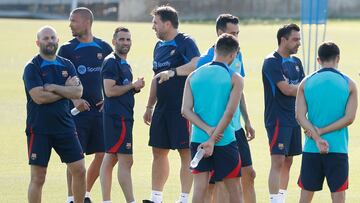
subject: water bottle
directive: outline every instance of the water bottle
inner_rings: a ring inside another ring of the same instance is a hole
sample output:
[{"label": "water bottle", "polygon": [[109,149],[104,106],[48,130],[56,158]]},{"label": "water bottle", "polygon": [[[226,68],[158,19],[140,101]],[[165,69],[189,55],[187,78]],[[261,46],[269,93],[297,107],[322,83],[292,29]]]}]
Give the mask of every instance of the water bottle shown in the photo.
[{"label": "water bottle", "polygon": [[205,150],[203,148],[199,148],[197,152],[194,157],[190,163],[190,167],[194,169],[195,168],[199,165],[198,164],[203,157],[205,153]]},{"label": "water bottle", "polygon": [[81,112],[75,107],[71,110],[71,114],[74,116],[78,114],[79,113]]}]

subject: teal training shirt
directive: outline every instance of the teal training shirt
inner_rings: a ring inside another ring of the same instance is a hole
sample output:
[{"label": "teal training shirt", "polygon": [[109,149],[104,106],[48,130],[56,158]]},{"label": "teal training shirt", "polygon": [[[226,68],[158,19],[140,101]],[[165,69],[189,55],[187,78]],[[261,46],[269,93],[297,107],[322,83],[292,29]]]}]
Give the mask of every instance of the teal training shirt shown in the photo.
[{"label": "teal training shirt", "polygon": [[[230,63],[230,70],[234,72],[238,73],[243,77],[245,76],[243,63],[242,60],[242,56],[240,52],[239,52],[237,56],[232,63],[231,65]],[[232,120],[232,124],[233,124],[236,131],[241,129],[242,128],[241,123],[241,119],[240,102],[238,107],[235,112]]]},{"label": "teal training shirt", "polygon": [[[209,64],[202,66],[193,73],[190,79],[190,85],[194,102],[194,112],[207,124],[213,127],[217,126],[225,111],[230,95],[232,87],[231,77],[233,72],[225,64],[218,62],[213,62]],[[218,146],[223,146],[235,141],[235,131],[233,125],[228,125],[224,132],[223,137],[219,142],[214,145]],[[208,140],[209,136],[206,132],[194,125],[192,125],[192,131],[191,142],[202,143]]]},{"label": "teal training shirt", "polygon": [[[349,78],[334,68],[323,68],[314,73],[306,79],[304,89],[305,98],[308,110],[308,118],[311,123],[317,127],[322,128],[336,121],[344,116],[349,95]],[[321,136],[324,139],[329,143],[329,152],[336,153],[348,153],[348,129],[346,127],[339,130],[328,133]],[[319,151],[314,140],[306,136],[304,148],[304,152],[315,153],[319,153]]]},{"label": "teal training shirt", "polygon": [[[233,62],[230,65],[229,69],[233,71],[234,72],[238,73],[243,77],[245,77],[245,71],[242,57],[242,53],[239,51]],[[212,62],[212,61],[214,58],[215,53],[214,46],[208,50],[206,54],[202,55],[199,59],[197,63],[196,68],[198,68],[208,63]],[[236,131],[241,129],[242,128],[241,123],[241,116],[240,105],[239,103],[239,108],[237,108],[234,114],[234,116],[232,120],[232,124],[233,124]]]}]

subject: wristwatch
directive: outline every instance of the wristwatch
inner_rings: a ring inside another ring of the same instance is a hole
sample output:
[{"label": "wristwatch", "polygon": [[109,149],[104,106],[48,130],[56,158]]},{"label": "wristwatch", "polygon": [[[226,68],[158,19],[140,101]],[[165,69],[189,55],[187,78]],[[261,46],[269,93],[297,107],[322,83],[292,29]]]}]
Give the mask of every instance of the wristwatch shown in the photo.
[{"label": "wristwatch", "polygon": [[177,74],[176,68],[171,68],[170,70],[174,72],[174,77],[178,75]]}]

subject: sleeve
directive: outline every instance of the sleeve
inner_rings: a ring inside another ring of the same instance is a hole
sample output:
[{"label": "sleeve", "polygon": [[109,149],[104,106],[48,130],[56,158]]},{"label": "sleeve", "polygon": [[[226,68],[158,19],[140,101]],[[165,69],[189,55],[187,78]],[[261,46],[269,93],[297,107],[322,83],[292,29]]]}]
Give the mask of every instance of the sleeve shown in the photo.
[{"label": "sleeve", "polygon": [[69,76],[74,77],[72,76],[77,76],[76,70],[72,62],[68,60],[67,61],[67,69],[68,67]]},{"label": "sleeve", "polygon": [[36,87],[42,86],[44,85],[41,76],[40,72],[38,71],[34,65],[35,64],[28,64],[25,68],[23,78],[24,83],[26,91],[28,91],[28,92],[32,89]]},{"label": "sleeve", "polygon": [[115,82],[118,78],[118,74],[116,70],[116,64],[115,64],[113,59],[108,59],[103,62],[102,72],[101,70],[102,79],[108,79],[115,80]]},{"label": "sleeve", "polygon": [[214,56],[213,52],[211,52],[210,48],[209,51],[205,54],[201,55],[196,65],[196,68],[198,68],[212,61]]},{"label": "sleeve", "polygon": [[305,75],[304,68],[303,68],[301,60],[298,58],[297,57],[298,64],[300,68],[301,76],[300,80],[304,79],[305,77]]},{"label": "sleeve", "polygon": [[193,59],[192,58],[200,56],[200,53],[198,48],[194,40],[189,37],[185,39],[185,43],[184,44],[185,48],[184,53],[182,53],[183,56],[186,63]]},{"label": "sleeve", "polygon": [[58,56],[60,56],[64,58],[69,59],[69,58],[66,53],[66,49],[64,45],[62,46],[61,46],[58,52]]},{"label": "sleeve", "polygon": [[112,53],[113,51],[112,47],[107,43],[106,42],[102,42],[104,43],[104,51],[105,49],[104,53],[106,56],[105,57]]},{"label": "sleeve", "polygon": [[263,68],[263,72],[269,80],[272,80],[270,81],[274,83],[272,84],[277,84],[278,82],[285,81],[285,79],[281,70],[281,65],[274,59],[266,59],[264,62]]}]

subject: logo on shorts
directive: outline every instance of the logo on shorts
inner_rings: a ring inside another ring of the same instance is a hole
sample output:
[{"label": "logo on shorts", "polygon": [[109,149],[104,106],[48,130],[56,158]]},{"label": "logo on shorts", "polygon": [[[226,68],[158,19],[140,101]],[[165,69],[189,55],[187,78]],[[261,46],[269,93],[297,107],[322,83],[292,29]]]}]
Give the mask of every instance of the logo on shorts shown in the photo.
[{"label": "logo on shorts", "polygon": [[63,72],[61,73],[63,77],[68,77],[68,73],[65,69],[65,71],[61,71]]},{"label": "logo on shorts", "polygon": [[100,61],[103,57],[102,53],[97,53],[97,57]]},{"label": "logo on shorts", "polygon": [[295,67],[297,72],[300,72],[300,70],[299,66],[296,65]]},{"label": "logo on shorts", "polygon": [[279,150],[283,150],[284,148],[284,144],[283,143],[279,143],[278,146]]},{"label": "logo on shorts", "polygon": [[132,145],[131,143],[126,143],[126,149],[131,149]]},{"label": "logo on shorts", "polygon": [[36,153],[32,153],[31,156],[31,160],[33,160],[37,159],[37,154]]}]

